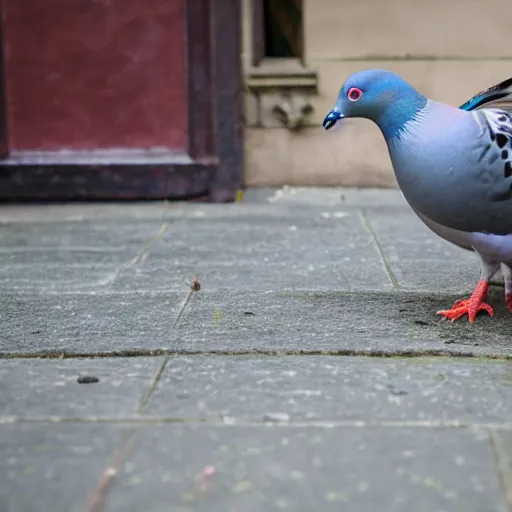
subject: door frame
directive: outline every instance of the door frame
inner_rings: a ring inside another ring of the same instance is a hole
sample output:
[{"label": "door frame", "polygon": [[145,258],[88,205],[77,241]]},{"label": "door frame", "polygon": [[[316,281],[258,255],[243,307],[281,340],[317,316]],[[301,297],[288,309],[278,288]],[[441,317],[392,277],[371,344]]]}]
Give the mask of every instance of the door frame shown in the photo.
[{"label": "door frame", "polygon": [[188,158],[162,163],[119,161],[102,162],[100,157],[94,163],[75,161],[61,162],[43,153],[37,159],[8,157],[8,125],[7,121],[4,54],[2,29],[3,19],[0,24],[0,153],[6,157],[0,160],[0,201],[46,200],[77,200],[200,199],[219,202],[234,201],[237,192],[243,185],[243,145],[242,76],[240,52],[241,38],[240,2],[236,0],[182,0],[185,8],[185,68],[188,96]]}]

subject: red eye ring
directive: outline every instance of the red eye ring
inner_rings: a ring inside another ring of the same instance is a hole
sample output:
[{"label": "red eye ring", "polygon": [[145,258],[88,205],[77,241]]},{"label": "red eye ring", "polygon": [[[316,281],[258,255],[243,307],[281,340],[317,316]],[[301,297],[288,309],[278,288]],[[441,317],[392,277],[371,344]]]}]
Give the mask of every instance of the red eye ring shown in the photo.
[{"label": "red eye ring", "polygon": [[353,87],[348,90],[347,96],[350,101],[357,101],[362,97],[363,93],[360,89],[356,87]]}]

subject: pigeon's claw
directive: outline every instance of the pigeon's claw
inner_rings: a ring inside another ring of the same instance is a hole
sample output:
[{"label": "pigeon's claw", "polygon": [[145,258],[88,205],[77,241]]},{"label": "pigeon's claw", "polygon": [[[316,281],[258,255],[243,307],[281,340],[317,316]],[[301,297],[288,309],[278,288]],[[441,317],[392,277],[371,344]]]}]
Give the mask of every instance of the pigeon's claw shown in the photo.
[{"label": "pigeon's claw", "polygon": [[505,297],[506,302],[506,306],[508,310],[508,311],[512,313],[512,293],[508,293],[507,295],[506,293],[506,299]]},{"label": "pigeon's claw", "polygon": [[469,299],[456,300],[451,309],[438,311],[437,314],[438,314],[452,321],[452,322],[467,314],[469,322],[473,323],[479,311],[484,311],[488,313],[490,317],[494,317],[494,311],[492,307],[484,301],[487,294],[489,283],[482,279],[479,282],[475,290]]},{"label": "pigeon's claw", "polygon": [[470,323],[473,323],[476,316],[479,311],[484,311],[488,313],[490,317],[494,317],[494,312],[492,306],[484,302],[478,303],[472,303],[470,298],[465,300],[457,301],[459,305],[448,310],[441,310],[436,313],[440,315],[452,321],[452,322],[467,314]]}]

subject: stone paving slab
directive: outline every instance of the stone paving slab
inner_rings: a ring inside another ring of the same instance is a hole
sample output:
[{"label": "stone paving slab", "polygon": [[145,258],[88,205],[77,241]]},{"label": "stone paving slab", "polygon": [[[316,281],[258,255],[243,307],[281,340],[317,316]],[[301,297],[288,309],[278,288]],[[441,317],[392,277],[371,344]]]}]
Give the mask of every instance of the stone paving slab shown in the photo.
[{"label": "stone paving slab", "polygon": [[493,444],[497,460],[497,467],[500,472],[501,477],[507,502],[510,510],[512,510],[512,431],[508,430],[496,430],[491,432]]},{"label": "stone paving slab", "polygon": [[[94,247],[42,248],[33,247],[29,248],[23,247],[0,248],[0,260],[1,268],[11,275],[17,275],[28,280],[32,277],[32,273],[43,272],[54,267],[63,268],[67,266],[71,267],[71,271],[78,266],[84,267],[89,266],[93,267],[112,266],[116,268],[129,262],[133,257],[133,250],[128,253],[125,247]],[[78,270],[75,274],[80,275]]]},{"label": "stone paving slab", "polygon": [[300,222],[310,220],[321,221],[332,218],[343,218],[349,215],[357,215],[358,207],[340,204],[332,205],[310,205],[306,203],[299,205],[262,202],[264,203],[235,203],[223,204],[221,208],[216,204],[195,203],[187,206],[180,220],[202,221],[229,220],[235,222],[257,220],[265,220],[269,223],[273,220],[279,221]]},{"label": "stone paving slab", "polygon": [[12,265],[0,266],[0,288],[5,292],[26,292],[30,293],[37,292],[61,293],[78,292],[90,292],[105,291],[111,288],[122,265],[93,264],[69,265],[71,264],[34,265],[26,264],[24,265]]},{"label": "stone paving slab", "polygon": [[[0,204],[0,224],[19,223],[76,221],[93,220],[102,221],[109,220],[153,220],[178,219],[185,216],[206,216],[238,210],[242,216],[246,212],[260,212],[264,215],[278,215],[290,206],[290,214],[299,215],[306,209],[306,214],[309,215],[308,208],[337,208],[341,206],[352,208],[409,208],[401,192],[396,189],[365,189],[334,187],[325,188],[303,187],[283,187],[281,188],[256,188],[245,190],[243,203],[217,205],[204,203],[154,201],[132,202],[114,202],[102,203],[72,202],[64,204]],[[279,208],[268,208],[274,204]]]},{"label": "stone paving slab", "polygon": [[166,218],[180,218],[190,203],[182,202],[151,201],[129,202],[122,202],[68,202],[64,204],[54,203],[46,203],[42,204],[32,203],[15,204],[5,203],[0,204],[0,224],[12,223],[55,222],[61,222],[65,221],[74,222],[88,220],[94,220],[103,222],[107,219],[124,220],[146,220],[150,219],[162,220]]},{"label": "stone paving slab", "polygon": [[142,220],[126,222],[118,220],[90,221],[11,223],[0,224],[0,286],[2,290],[63,292],[78,291],[96,291],[109,289],[121,268],[130,265],[147,247],[162,228],[162,222],[157,220]]},{"label": "stone paving slab", "polygon": [[500,490],[500,481],[493,464],[493,452],[486,433],[466,430],[357,428],[217,427],[175,424],[143,428],[134,451],[126,460],[106,501],[105,512],[133,510],[156,511],[271,511],[288,510],[309,512],[313,510],[354,512],[397,511],[431,512],[435,511],[464,512],[506,512],[507,508]]},{"label": "stone paving slab", "polygon": [[245,191],[244,203],[269,204],[275,204],[280,206],[319,207],[335,207],[339,206],[363,208],[404,208],[408,209],[409,207],[399,189],[361,188],[326,187],[295,187],[286,186],[279,188],[254,188]]},{"label": "stone paving slab", "polygon": [[184,279],[199,275],[208,289],[279,290],[287,289],[342,290],[373,290],[390,289],[392,285],[372,237],[365,229],[357,212],[339,218],[305,217],[287,220],[281,218],[269,219],[256,216],[250,218],[206,219],[187,220],[171,225],[151,247],[143,264],[126,268],[117,277],[113,286],[113,290],[169,290],[182,289]]},{"label": "stone paving slab", "polygon": [[26,222],[0,223],[0,238],[3,251],[10,248],[38,249],[45,248],[52,250],[56,248],[63,250],[83,247],[88,248],[129,248],[134,246],[139,247],[153,238],[158,232],[162,224],[161,220],[138,220],[132,219],[125,221],[118,219],[93,220],[57,222]]},{"label": "stone paving slab", "polygon": [[[0,276],[0,284],[3,288],[24,290],[50,288],[55,291],[96,290],[110,287],[115,277],[114,269],[120,271],[112,287],[119,290],[177,290],[191,274],[200,274],[212,288],[236,287],[262,290],[268,288],[327,290],[362,290],[389,289],[390,282],[379,253],[358,208],[347,207],[341,202],[334,210],[327,208],[330,193],[339,200],[343,192],[349,198],[355,191],[309,191],[301,205],[289,206],[286,202],[273,204],[192,205],[188,208],[168,208],[169,216],[164,223],[157,219],[138,218],[125,220],[108,218],[102,221],[96,218],[70,222],[5,223],[0,225],[0,261],[4,262],[4,276]],[[403,198],[393,192],[389,204],[403,205],[389,212],[375,205],[366,212],[369,224],[380,242],[384,257],[402,288],[422,290],[435,289],[450,292],[471,290],[478,276],[478,265],[473,255],[453,247],[428,231],[403,203]],[[57,247],[59,255],[54,262],[66,268],[67,277],[60,283],[55,269],[44,264],[54,256]],[[372,204],[371,199],[346,201],[353,205]],[[146,252],[137,267],[128,264],[142,252]],[[82,275],[82,269],[72,267],[78,264],[89,264],[88,274]],[[311,198],[315,193],[327,198],[323,204]],[[160,239],[154,240],[163,227]],[[39,277],[47,273],[47,280]]]},{"label": "stone paving slab", "polygon": [[317,421],[411,422],[512,423],[512,366],[509,362],[442,358],[391,359],[356,357],[246,357],[229,357],[193,356],[194,357],[170,357],[156,387],[143,410],[143,414],[156,417],[246,421]]},{"label": "stone paving slab", "polygon": [[441,352],[474,355],[511,356],[512,352],[510,329],[511,316],[504,306],[503,289],[497,287],[490,296],[490,301],[496,306],[494,319],[480,314],[473,325],[464,320],[454,324],[440,318],[435,312],[451,305],[457,296],[442,296],[408,293],[374,293],[354,294],[309,292],[271,293],[198,293],[193,295],[178,324],[179,338],[178,350],[199,351],[240,351],[247,350],[311,352],[320,351],[343,353],[347,352],[388,354]]},{"label": "stone paving slab", "polygon": [[[351,357],[273,357],[247,356],[230,357],[195,356],[191,357],[171,357],[143,411],[144,416],[172,419],[266,421],[363,421],[371,423],[412,421],[478,423],[512,423],[512,409],[508,405],[512,379],[512,371],[509,362],[468,359],[452,360],[444,358],[390,359]],[[0,360],[0,379],[8,384],[0,399],[0,423],[11,419],[86,418],[120,419],[136,417],[141,400],[164,361],[163,357],[44,360],[30,359]],[[98,383],[78,384],[78,376],[92,376],[99,379]]]},{"label": "stone paving slab", "polygon": [[[387,264],[400,287],[409,290],[434,290],[451,293],[471,292],[479,276],[479,266],[474,254],[454,247],[433,234],[405,207],[388,211],[381,208],[368,209],[364,214],[357,209],[343,207],[333,210],[316,207],[305,208],[255,204],[234,205],[221,209],[208,205],[195,205],[190,208],[182,221],[172,224],[158,241],[152,245],[143,264],[136,268],[130,267],[122,270],[113,287],[120,290],[151,289],[175,289],[187,275],[198,274],[213,288],[218,289],[230,287],[259,290],[271,289],[360,290],[390,289],[392,283],[385,269]],[[369,231],[377,237],[377,244]]]},{"label": "stone paving slab", "polygon": [[[398,191],[286,188],[259,193],[242,204],[145,204],[0,207],[0,284],[2,291],[0,326],[0,377],[4,385],[0,406],[0,511],[80,511],[129,429],[139,428],[139,442],[128,456],[107,499],[106,510],[320,510],[367,511],[384,510],[505,512],[501,483],[510,496],[510,452],[509,362],[472,359],[364,358],[361,354],[386,355],[452,354],[511,358],[510,314],[504,309],[503,288],[493,288],[489,301],[497,307],[495,319],[479,316],[475,324],[442,322],[434,313],[472,290],[479,271],[474,258],[435,237],[416,219]],[[190,354],[171,357],[49,360],[9,359],[14,356],[57,355],[146,355],[154,353]],[[140,416],[141,401],[163,361],[168,364]],[[98,384],[80,384],[75,380],[82,372],[100,377]],[[196,474],[213,465],[215,474],[197,483]],[[201,292],[189,291],[193,275],[201,278]],[[472,424],[473,428],[433,428],[459,422]],[[43,422],[52,416],[74,423]]]},{"label": "stone paving slab", "polygon": [[50,295],[4,294],[0,326],[0,354],[69,354],[178,352],[210,352],[239,353],[259,351],[324,352],[339,354],[422,354],[435,353],[498,356],[511,356],[510,327],[510,313],[505,309],[502,288],[496,287],[489,299],[496,307],[494,319],[481,314],[472,326],[465,320],[453,324],[442,319],[435,312],[450,305],[458,297],[394,292],[389,293],[257,292],[193,292],[175,326],[180,311],[190,291],[170,293],[115,293]]},{"label": "stone paving slab", "polygon": [[386,260],[401,288],[412,290],[436,290],[444,292],[470,292],[475,286],[480,274],[479,260],[475,254],[461,249],[435,235],[413,214],[406,211],[401,213],[372,210],[368,210],[366,214],[370,225],[378,240]]},{"label": "stone paving slab", "polygon": [[369,273],[366,279],[354,270],[360,266],[350,261],[341,266],[331,261],[298,261],[294,263],[276,262],[262,264],[251,257],[236,263],[189,259],[189,261],[183,260],[176,264],[160,264],[156,266],[139,268],[131,267],[124,268],[117,274],[111,287],[113,291],[127,292],[170,291],[182,290],[195,276],[199,277],[202,284],[210,290],[241,291],[249,290],[262,292],[303,290],[334,291],[366,291],[391,290],[392,286],[378,260],[371,261],[367,268]]},{"label": "stone paving slab", "polygon": [[87,354],[131,351],[135,349],[145,349],[169,347],[172,341],[177,339],[178,333],[173,327],[179,311],[188,292],[161,294],[80,294],[52,295],[4,294],[0,316],[0,354],[39,354],[56,353]]},{"label": "stone paving slab", "polygon": [[93,490],[98,484],[102,473],[109,463],[114,451],[122,444],[126,429],[94,424],[53,424],[41,423],[37,424],[15,423],[0,426],[0,511],[7,512],[84,512]]},{"label": "stone paving slab", "polygon": [[[0,359],[0,381],[4,383],[0,397],[0,422],[13,417],[27,419],[56,417],[61,418],[85,418],[98,417],[115,418],[132,417],[136,415],[141,401],[164,359],[158,357],[150,358],[134,358],[68,359],[64,360],[40,359]],[[86,384],[78,383],[78,377],[96,377],[100,382]]]}]

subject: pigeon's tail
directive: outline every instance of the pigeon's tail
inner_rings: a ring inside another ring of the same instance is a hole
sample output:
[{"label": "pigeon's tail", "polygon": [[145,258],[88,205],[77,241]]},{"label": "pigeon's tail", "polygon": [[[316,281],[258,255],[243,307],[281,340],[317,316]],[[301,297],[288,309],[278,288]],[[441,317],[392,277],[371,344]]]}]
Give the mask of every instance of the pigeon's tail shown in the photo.
[{"label": "pigeon's tail", "polygon": [[506,110],[512,110],[512,78],[509,79],[478,93],[465,103],[458,108],[468,111],[475,110],[484,106],[490,107],[499,108]]}]

